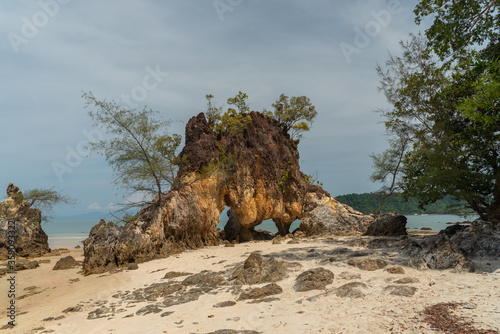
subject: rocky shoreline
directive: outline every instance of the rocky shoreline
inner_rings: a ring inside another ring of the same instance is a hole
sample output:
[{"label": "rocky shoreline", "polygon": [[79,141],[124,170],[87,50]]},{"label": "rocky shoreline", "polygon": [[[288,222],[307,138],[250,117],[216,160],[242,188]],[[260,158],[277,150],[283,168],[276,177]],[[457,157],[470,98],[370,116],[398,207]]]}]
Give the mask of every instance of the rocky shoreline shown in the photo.
[{"label": "rocky shoreline", "polygon": [[[458,304],[453,313],[472,323],[473,327],[495,333],[500,327],[499,291],[500,259],[476,255],[471,261],[473,272],[465,266],[447,270],[425,269],[417,265],[411,265],[414,255],[403,247],[416,239],[412,236],[384,237],[361,236],[331,237],[285,237],[280,242],[258,241],[236,244],[229,248],[222,245],[188,251],[167,258],[154,260],[128,268],[122,268],[112,274],[82,276],[82,267],[53,270],[56,263],[69,254],[51,257],[51,263],[41,263],[38,268],[19,272],[19,288],[24,294],[17,327],[6,332],[38,334],[45,333],[123,333],[146,332],[191,333],[288,333],[293,330],[303,333],[333,332],[356,333],[435,333],[434,329],[426,319],[425,309],[441,303]],[[82,250],[74,250],[69,253],[78,261],[84,260]],[[423,239],[429,236],[416,236]]]}]

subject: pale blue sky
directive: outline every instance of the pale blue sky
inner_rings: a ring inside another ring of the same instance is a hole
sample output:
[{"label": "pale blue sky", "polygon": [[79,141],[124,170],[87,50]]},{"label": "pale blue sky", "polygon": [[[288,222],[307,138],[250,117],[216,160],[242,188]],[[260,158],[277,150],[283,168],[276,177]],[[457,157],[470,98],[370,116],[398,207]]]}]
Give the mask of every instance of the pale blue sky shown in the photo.
[{"label": "pale blue sky", "polygon": [[207,0],[159,1],[117,0],[101,1],[55,0],[29,1],[7,0],[0,3],[0,82],[1,138],[0,191],[4,192],[10,181],[22,189],[53,186],[80,201],[75,207],[55,208],[58,215],[78,214],[106,208],[122,200],[123,191],[112,186],[112,172],[104,159],[96,155],[86,156],[83,146],[92,130],[92,124],[83,107],[82,91],[92,91],[96,97],[121,100],[128,94],[128,102],[158,110],[167,119],[177,120],[170,129],[183,135],[185,124],[190,117],[204,111],[206,93],[212,93],[220,104],[240,90],[248,94],[252,110],[267,109],[282,92],[289,96],[307,95],[316,107],[318,116],[310,132],[306,134],[299,146],[303,171],[309,174],[317,173],[325,188],[333,195],[373,191],[380,187],[368,180],[371,170],[370,153],[383,151],[386,145],[381,119],[373,110],[388,106],[383,95],[377,91],[378,81],[375,65],[386,60],[388,52],[399,54],[398,41],[419,30],[412,19],[415,1],[379,0],[303,0]]}]

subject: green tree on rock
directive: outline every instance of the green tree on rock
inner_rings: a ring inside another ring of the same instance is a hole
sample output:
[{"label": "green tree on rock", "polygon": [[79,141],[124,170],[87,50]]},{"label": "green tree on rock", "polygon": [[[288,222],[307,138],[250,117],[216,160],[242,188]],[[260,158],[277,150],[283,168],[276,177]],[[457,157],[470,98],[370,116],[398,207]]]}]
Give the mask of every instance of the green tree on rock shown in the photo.
[{"label": "green tree on rock", "polygon": [[290,134],[291,138],[299,141],[303,132],[308,131],[316,116],[317,112],[314,105],[312,105],[309,98],[305,96],[293,97],[290,98],[282,93],[280,96],[272,106],[274,110],[271,115],[275,119],[280,123],[284,131]]},{"label": "green tree on rock", "polygon": [[[121,107],[114,102],[101,101],[96,99],[91,92],[82,94],[86,102],[85,106],[92,109],[89,113],[96,126],[101,128],[108,134],[107,138],[89,144],[90,148],[99,154],[104,156],[113,169],[115,177],[114,182],[117,186],[127,189],[132,193],[137,192],[154,195],[161,197],[164,191],[169,188],[175,188],[179,185],[177,179],[178,161],[176,152],[181,142],[181,136],[176,134],[170,135],[167,130],[170,123],[158,117],[158,112],[145,108],[141,110],[131,110]],[[127,204],[140,207],[146,204],[146,199],[144,202]]]},{"label": "green tree on rock", "polygon": [[62,194],[60,191],[57,191],[52,188],[48,189],[44,188],[35,188],[23,192],[23,198],[27,201],[31,208],[35,208],[41,211],[42,217],[42,221],[47,221],[51,219],[54,211],[54,207],[61,204],[65,204],[72,205],[76,204],[76,200],[70,196]]}]

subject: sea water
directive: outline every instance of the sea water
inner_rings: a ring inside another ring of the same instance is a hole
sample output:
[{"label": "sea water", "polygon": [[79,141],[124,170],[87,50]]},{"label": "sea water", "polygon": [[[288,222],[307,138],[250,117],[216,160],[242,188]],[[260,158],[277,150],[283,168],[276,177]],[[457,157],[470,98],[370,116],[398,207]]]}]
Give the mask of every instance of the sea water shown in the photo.
[{"label": "sea water", "polygon": [[[48,222],[42,224],[42,228],[49,237],[49,246],[54,249],[56,248],[82,246],[82,241],[87,238],[92,227],[100,222],[95,219],[85,219],[83,220],[55,220]],[[479,217],[475,215],[470,215],[465,217],[454,215],[407,215],[407,231],[416,231],[424,228],[430,231],[437,232],[449,226],[449,223],[454,223],[466,221],[473,221]],[[266,220],[256,227],[256,230],[260,229],[274,233],[278,232],[277,228],[272,220]],[[220,221],[217,227],[222,230],[227,222],[227,216],[224,212],[220,217]],[[290,231],[292,231],[299,227],[301,220],[296,220],[291,224]]]}]

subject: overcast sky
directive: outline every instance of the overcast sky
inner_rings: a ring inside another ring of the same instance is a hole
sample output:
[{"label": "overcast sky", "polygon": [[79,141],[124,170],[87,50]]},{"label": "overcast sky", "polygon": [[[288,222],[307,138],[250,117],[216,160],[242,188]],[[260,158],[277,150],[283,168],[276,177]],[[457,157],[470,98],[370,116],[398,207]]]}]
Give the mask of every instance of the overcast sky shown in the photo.
[{"label": "overcast sky", "polygon": [[316,107],[318,115],[310,132],[306,133],[299,146],[302,170],[308,174],[317,174],[325,189],[333,195],[374,191],[380,186],[369,181],[372,166],[369,153],[383,151],[387,146],[381,119],[374,109],[389,107],[384,96],[377,89],[379,79],[375,70],[376,63],[383,64],[389,52],[399,54],[398,40],[407,40],[409,33],[424,29],[415,25],[413,14],[415,1],[381,0],[207,0],[157,1],[3,0],[0,5],[0,81],[1,139],[0,190],[3,194],[10,181],[23,189],[53,187],[77,199],[80,204],[55,209],[58,215],[78,214],[97,210],[106,212],[108,207],[123,200],[123,191],[112,185],[112,171],[103,158],[95,155],[87,156],[83,147],[96,133],[84,107],[82,91],[92,91],[98,99],[116,100],[123,104],[141,108],[145,105],[161,112],[164,118],[176,120],[170,131],[184,135],[185,122],[206,108],[205,94],[212,93],[220,106],[240,91],[247,92],[251,109],[259,111],[270,106],[282,92],[289,96],[307,95]]}]

